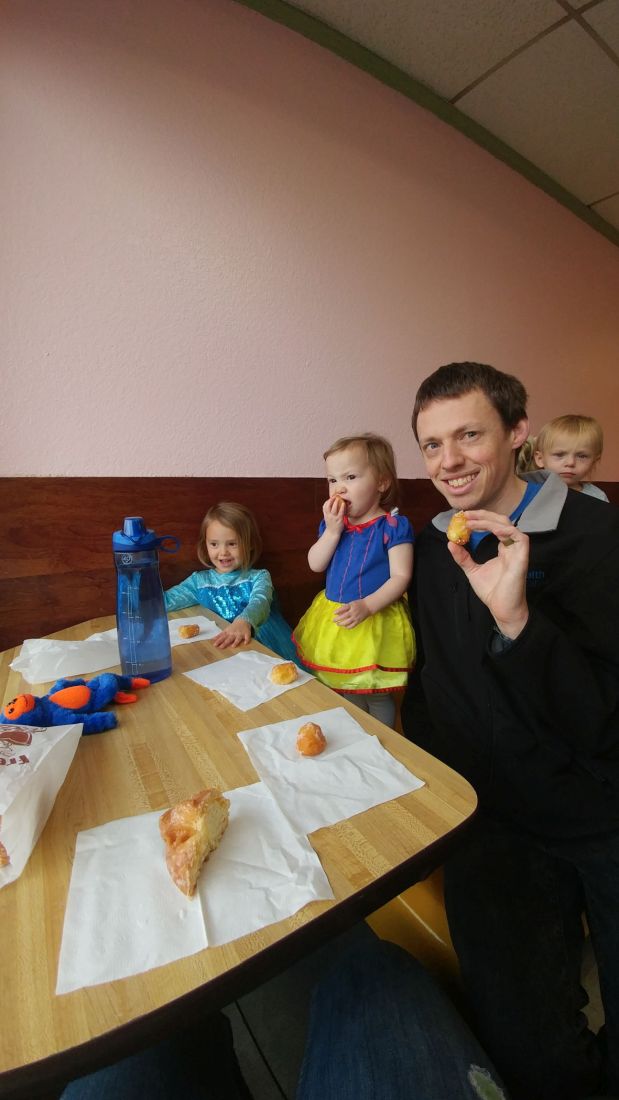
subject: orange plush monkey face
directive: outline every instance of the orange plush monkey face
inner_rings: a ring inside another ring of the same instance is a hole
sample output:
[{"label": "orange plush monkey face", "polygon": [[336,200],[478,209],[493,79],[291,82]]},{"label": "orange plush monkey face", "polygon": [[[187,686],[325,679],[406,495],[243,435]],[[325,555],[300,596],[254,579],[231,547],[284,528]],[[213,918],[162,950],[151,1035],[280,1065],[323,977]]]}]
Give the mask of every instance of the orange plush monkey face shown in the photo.
[{"label": "orange plush monkey face", "polygon": [[35,705],[35,697],[31,694],[26,693],[18,696],[5,705],[3,711],[3,715],[7,718],[15,720],[19,719],[20,717],[33,709]]}]

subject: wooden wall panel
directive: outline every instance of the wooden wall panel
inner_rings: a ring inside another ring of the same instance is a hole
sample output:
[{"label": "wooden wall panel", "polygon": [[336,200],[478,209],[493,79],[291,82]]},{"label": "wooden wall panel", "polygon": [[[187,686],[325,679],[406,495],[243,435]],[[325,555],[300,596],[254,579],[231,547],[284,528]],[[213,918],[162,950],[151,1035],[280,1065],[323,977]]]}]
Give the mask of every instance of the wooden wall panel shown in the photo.
[{"label": "wooden wall panel", "polygon": [[[115,612],[115,576],[110,539],[126,515],[141,515],[159,534],[176,534],[182,541],[178,554],[161,556],[161,577],[166,589],[199,567],[195,549],[201,519],[211,503],[227,499],[244,503],[255,512],[265,544],[261,564],[270,570],[287,620],[294,625],[322,584],[322,577],[311,572],[307,564],[307,550],[315,538],[325,492],[324,479],[122,478],[25,478],[0,480],[1,549],[0,556],[0,650],[20,643],[24,638],[41,636],[93,617]],[[428,480],[401,480],[401,509],[418,531],[442,506],[443,500]],[[619,484],[604,484],[608,495],[619,505]]]}]

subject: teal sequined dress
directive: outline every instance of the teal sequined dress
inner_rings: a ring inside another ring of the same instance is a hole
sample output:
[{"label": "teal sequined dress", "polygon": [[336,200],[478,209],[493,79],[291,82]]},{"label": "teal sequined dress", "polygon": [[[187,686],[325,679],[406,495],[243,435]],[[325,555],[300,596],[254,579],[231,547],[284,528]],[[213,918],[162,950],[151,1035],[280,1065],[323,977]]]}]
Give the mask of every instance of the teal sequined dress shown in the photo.
[{"label": "teal sequined dress", "polygon": [[165,604],[168,611],[199,605],[215,612],[230,623],[239,616],[249,622],[257,640],[286,659],[300,663],[291,638],[291,630],[278,608],[277,599],[269,572],[263,569],[239,570],[223,574],[213,569],[195,571],[183,582],[165,592]]}]

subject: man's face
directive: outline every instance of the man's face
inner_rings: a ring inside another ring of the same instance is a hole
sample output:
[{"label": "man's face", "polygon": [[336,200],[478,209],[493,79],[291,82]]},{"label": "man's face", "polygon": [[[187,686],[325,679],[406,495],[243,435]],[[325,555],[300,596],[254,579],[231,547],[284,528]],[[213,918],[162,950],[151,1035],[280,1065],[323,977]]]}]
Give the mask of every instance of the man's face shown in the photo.
[{"label": "man's face", "polygon": [[508,515],[518,503],[522,487],[514,472],[514,452],[527,437],[528,421],[522,419],[514,429],[506,429],[499,414],[482,391],[476,389],[465,395],[432,401],[418,416],[417,429],[421,449],[429,476],[451,507],[459,509],[484,509]]}]

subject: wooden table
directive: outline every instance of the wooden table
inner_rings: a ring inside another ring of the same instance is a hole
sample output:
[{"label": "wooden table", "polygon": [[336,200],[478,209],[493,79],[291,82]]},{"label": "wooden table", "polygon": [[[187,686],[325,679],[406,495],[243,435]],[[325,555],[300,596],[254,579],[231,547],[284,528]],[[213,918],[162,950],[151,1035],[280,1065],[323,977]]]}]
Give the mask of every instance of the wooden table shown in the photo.
[{"label": "wooden table", "polygon": [[[173,648],[173,676],[140,694],[137,704],[116,708],[120,726],[103,734],[83,737],[44,831],[20,879],[0,891],[0,922],[3,932],[1,991],[0,1097],[31,1099],[49,1093],[68,1081],[153,1042],[181,1024],[189,1009],[211,1012],[234,1000],[383,904],[437,866],[475,810],[476,797],[468,783],[452,770],[314,680],[246,713],[190,680],[181,673],[230,655],[205,640]],[[336,900],[311,903],[292,917],[246,937],[130,978],[55,996],[57,967],[76,833],[114,819],[162,809],[208,785],[231,789],[256,782],[257,777],[236,732],[334,707],[343,706],[399,760],[427,784],[415,792],[312,834],[311,841],[329,878]],[[42,695],[51,685],[30,686],[8,667],[17,649],[0,655],[0,696],[3,702],[26,690]],[[113,626],[113,619],[95,619],[53,636],[69,641]],[[191,619],[191,610],[177,615]]]}]

